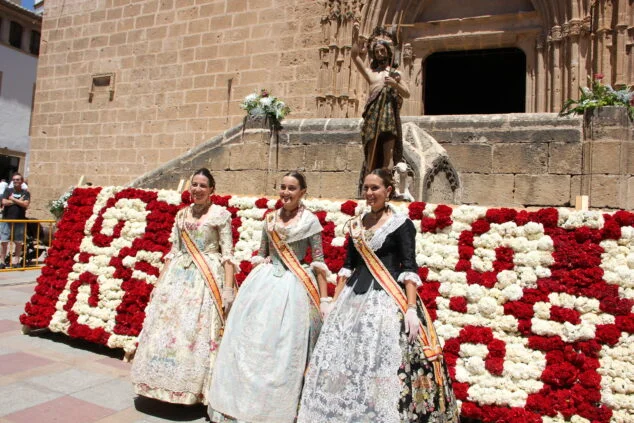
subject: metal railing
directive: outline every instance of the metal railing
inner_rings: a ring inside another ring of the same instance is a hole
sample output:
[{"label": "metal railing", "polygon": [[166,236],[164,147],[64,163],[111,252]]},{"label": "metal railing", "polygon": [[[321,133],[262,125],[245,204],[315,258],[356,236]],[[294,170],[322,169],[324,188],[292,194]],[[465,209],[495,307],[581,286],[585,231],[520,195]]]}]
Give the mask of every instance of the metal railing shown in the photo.
[{"label": "metal railing", "polygon": [[[0,255],[2,255],[3,247],[6,243],[6,256],[0,258],[0,263],[4,264],[4,268],[0,267],[0,272],[37,269],[43,267],[44,261],[52,242],[55,220],[17,219],[0,219],[0,227],[4,223],[8,224],[10,235],[8,240],[0,240]],[[15,255],[16,249],[16,243],[21,244],[21,250],[18,256]],[[23,227],[21,239],[15,239],[16,231],[20,232]]]}]

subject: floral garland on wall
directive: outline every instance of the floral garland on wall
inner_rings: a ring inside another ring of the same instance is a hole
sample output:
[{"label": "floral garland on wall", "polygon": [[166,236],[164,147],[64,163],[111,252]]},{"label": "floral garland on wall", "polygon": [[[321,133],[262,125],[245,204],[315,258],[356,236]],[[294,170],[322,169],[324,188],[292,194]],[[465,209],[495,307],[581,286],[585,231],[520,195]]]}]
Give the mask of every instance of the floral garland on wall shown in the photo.
[{"label": "floral garland on wall", "polygon": [[[568,209],[542,209],[533,211],[463,206],[455,208],[416,202],[395,205],[413,220],[417,228],[417,258],[421,278],[425,281],[420,291],[444,343],[445,356],[464,416],[488,422],[634,422],[634,213],[622,211],[611,213],[572,211]],[[169,250],[169,234],[177,210],[189,202],[187,193],[109,187],[74,189],[33,296],[20,320],[30,327],[49,329],[108,346],[133,351],[145,316],[144,310],[161,267],[163,257]],[[251,270],[249,259],[258,250],[264,215],[281,205],[274,199],[213,195],[211,200],[231,212],[236,256],[242,270],[236,277],[240,284]],[[353,201],[305,200],[305,205],[316,213],[323,227],[325,262],[334,273],[342,266],[347,244],[343,226],[362,206]]]}]

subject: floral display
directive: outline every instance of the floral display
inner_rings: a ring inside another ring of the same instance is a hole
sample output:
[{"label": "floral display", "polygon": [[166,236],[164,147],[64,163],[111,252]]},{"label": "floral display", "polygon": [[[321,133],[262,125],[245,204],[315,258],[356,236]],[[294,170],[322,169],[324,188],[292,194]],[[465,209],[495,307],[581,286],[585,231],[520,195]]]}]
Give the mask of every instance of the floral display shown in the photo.
[{"label": "floral display", "polygon": [[[444,354],[463,416],[487,422],[634,422],[634,213],[623,211],[611,213],[547,208],[533,211],[472,206],[452,207],[415,202],[395,204],[396,208],[410,216],[417,228],[417,260],[423,285],[418,292],[428,308],[444,345]],[[144,310],[159,274],[163,257],[169,250],[170,230],[176,211],[190,200],[176,192],[107,187],[74,189],[34,294],[20,319],[24,325],[51,330],[132,352],[143,323]],[[236,256],[240,263],[239,284],[253,268],[249,260],[259,248],[264,216],[281,205],[276,199],[214,195],[211,200],[231,212]],[[344,225],[364,208],[363,202],[305,199],[304,206],[316,213],[322,225],[326,266],[335,274],[343,264],[347,243]]]},{"label": "floral display", "polygon": [[573,113],[582,114],[587,110],[592,110],[599,107],[608,106],[621,106],[626,108],[631,119],[634,119],[634,92],[627,87],[616,88],[602,83],[604,75],[597,72],[592,78],[588,77],[589,87],[580,87],[581,95],[578,100],[569,99],[565,103],[559,115],[567,115]]},{"label": "floral display", "polygon": [[60,195],[59,199],[51,200],[49,204],[49,210],[56,219],[60,219],[64,211],[68,205],[68,201],[73,191],[74,187],[71,187],[69,190]]},{"label": "floral display", "polygon": [[268,90],[263,89],[258,93],[253,93],[246,96],[240,106],[250,116],[257,117],[261,116],[270,119],[274,126],[279,126],[280,122],[290,113],[290,109],[283,101],[276,97],[271,95]]}]

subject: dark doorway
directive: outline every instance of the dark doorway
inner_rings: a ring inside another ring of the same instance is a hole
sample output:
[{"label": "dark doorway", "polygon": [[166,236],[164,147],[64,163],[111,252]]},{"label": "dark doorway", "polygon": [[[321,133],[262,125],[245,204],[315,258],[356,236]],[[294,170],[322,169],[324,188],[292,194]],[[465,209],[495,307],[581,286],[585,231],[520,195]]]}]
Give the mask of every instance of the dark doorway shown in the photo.
[{"label": "dark doorway", "polygon": [[425,63],[425,83],[424,106],[426,115],[472,114],[525,113],[526,56],[521,50],[514,48],[502,49],[478,50],[434,53],[428,57]]},{"label": "dark doorway", "polygon": [[12,175],[19,170],[19,164],[20,160],[18,157],[0,154],[0,180],[4,179],[6,182],[10,182]]}]

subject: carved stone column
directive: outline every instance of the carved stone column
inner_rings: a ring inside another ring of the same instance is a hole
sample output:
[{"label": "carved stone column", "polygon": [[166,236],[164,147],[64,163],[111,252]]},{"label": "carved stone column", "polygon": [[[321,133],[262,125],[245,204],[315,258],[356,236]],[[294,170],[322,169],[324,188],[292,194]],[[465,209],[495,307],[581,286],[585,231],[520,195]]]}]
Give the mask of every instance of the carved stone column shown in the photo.
[{"label": "carved stone column", "polygon": [[561,69],[561,27],[557,25],[551,29],[549,37],[549,42],[551,50],[551,67],[552,71],[551,82],[551,98],[550,111],[552,112],[559,111],[555,109],[562,107],[562,95],[561,90],[562,86]]},{"label": "carved stone column", "polygon": [[[317,104],[324,107],[318,107],[321,117],[351,117],[358,114],[359,85],[357,72],[351,72],[351,62],[350,54],[352,39],[352,28],[354,22],[361,22],[363,18],[362,13],[368,0],[323,0],[324,9],[321,21],[324,46],[320,47],[321,68],[317,99]],[[327,51],[327,59],[323,58]]]},{"label": "carved stone column", "polygon": [[403,110],[401,111],[401,115],[407,116],[421,115],[421,107],[422,91],[420,87],[421,81],[418,77],[418,72],[416,68],[416,56],[410,43],[406,43],[403,47],[403,52],[401,70],[403,81],[409,89],[410,93],[410,98],[405,100]]},{"label": "carved stone column", "polygon": [[627,55],[625,54],[628,34],[627,33],[629,16],[627,13],[628,6],[626,0],[618,0],[618,8],[617,21],[614,35],[616,39],[615,42],[615,49],[614,53],[616,69],[615,70],[615,77],[613,85],[627,85]]},{"label": "carved stone column", "polygon": [[583,86],[587,85],[588,77],[592,75],[593,69],[592,56],[592,47],[593,39],[591,18],[588,14],[583,20],[581,26],[581,36],[579,44],[581,66],[579,70],[579,84]]},{"label": "carved stone column", "polygon": [[537,38],[535,47],[536,51],[536,85],[535,89],[536,107],[536,112],[542,113],[547,111],[547,83],[546,79],[547,73],[545,59],[544,38],[541,36]]},{"label": "carved stone column", "polygon": [[580,82],[579,79],[580,62],[579,41],[581,33],[581,21],[577,20],[572,20],[569,24],[568,38],[569,42],[570,54],[569,58],[570,60],[570,69],[568,77],[568,88],[565,98],[571,98],[576,96],[579,91]]}]

